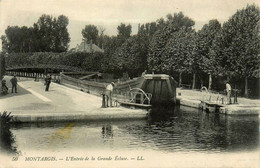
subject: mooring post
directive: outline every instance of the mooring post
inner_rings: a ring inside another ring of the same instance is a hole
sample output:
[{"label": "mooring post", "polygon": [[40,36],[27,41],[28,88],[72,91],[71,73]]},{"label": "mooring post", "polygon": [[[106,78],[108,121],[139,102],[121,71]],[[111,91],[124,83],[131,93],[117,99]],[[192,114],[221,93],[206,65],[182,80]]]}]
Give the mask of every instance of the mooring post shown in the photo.
[{"label": "mooring post", "polygon": [[237,95],[238,97],[238,89],[233,89],[234,91],[234,104],[238,104]]},{"label": "mooring post", "polygon": [[103,92],[102,95],[102,108],[106,108],[106,96]]}]

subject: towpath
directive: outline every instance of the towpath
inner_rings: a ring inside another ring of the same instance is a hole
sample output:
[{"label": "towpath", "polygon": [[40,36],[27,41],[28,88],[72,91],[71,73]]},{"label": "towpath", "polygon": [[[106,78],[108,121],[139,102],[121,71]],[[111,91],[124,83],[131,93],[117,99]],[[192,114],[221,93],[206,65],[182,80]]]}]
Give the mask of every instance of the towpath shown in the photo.
[{"label": "towpath", "polygon": [[0,112],[6,111],[12,113],[18,120],[26,122],[35,121],[47,121],[51,120],[55,121],[60,120],[67,120],[90,119],[109,119],[113,118],[117,119],[122,118],[143,118],[147,115],[147,111],[134,109],[129,109],[121,107],[105,108],[101,108],[102,103],[101,96],[100,97],[83,92],[60,85],[55,83],[51,83],[49,91],[46,92],[43,82],[36,82],[32,79],[28,78],[18,78],[18,93],[11,93],[11,85],[10,81],[11,77],[5,75],[5,79],[9,88],[9,94],[4,96],[0,96]]},{"label": "towpath", "polygon": [[7,86],[9,87],[9,94],[5,96],[1,96],[0,107],[0,111],[6,110],[7,111],[13,112],[28,113],[29,111],[49,113],[58,112],[66,113],[70,113],[73,111],[82,111],[94,109],[101,107],[101,98],[95,96],[71,89],[55,83],[51,83],[50,90],[46,92],[43,82],[34,82],[34,80],[29,78],[18,78],[18,93],[11,93],[11,85],[10,81],[11,77],[7,76],[4,78],[7,82]]},{"label": "towpath", "polygon": [[[208,93],[204,91],[203,92],[195,90],[182,89],[178,88],[177,89],[177,97],[179,98],[183,98],[187,99],[200,101],[201,100],[208,100],[211,95],[211,100],[213,101],[217,100],[217,97],[222,98],[220,97],[224,97],[225,100],[226,98],[226,96],[221,94],[212,93]],[[251,99],[240,97],[238,97],[238,104],[242,106],[260,106],[260,99]],[[178,95],[179,92],[182,95]],[[233,102],[233,98],[232,96],[232,100]]]},{"label": "towpath", "polygon": [[[260,118],[260,100],[258,99],[249,99],[240,97],[236,98],[238,99],[238,104],[234,104],[226,105],[225,102],[227,102],[227,98],[226,95],[212,93],[203,91],[204,92],[192,90],[187,90],[178,88],[177,91],[177,99],[179,99],[181,105],[189,106],[190,107],[201,108],[201,101],[208,102],[209,102],[222,105],[223,107],[220,108],[220,113],[231,115],[259,115]],[[221,99],[222,97],[224,101],[224,104],[221,103]],[[216,111],[215,107],[211,110]],[[232,99],[232,103],[234,99],[234,97],[233,96]]]}]

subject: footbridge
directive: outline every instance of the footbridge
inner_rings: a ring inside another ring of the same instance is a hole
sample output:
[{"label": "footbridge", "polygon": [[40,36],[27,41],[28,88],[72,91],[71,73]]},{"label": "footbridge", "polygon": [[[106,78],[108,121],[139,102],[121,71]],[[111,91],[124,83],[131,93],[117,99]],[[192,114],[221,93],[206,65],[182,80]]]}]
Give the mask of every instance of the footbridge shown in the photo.
[{"label": "footbridge", "polygon": [[54,78],[59,78],[59,73],[62,72],[80,72],[85,71],[82,69],[77,67],[64,65],[45,64],[34,64],[36,65],[28,64],[24,64],[20,65],[16,65],[10,66],[12,65],[6,65],[5,71],[6,70],[5,74],[10,75],[14,75],[22,77],[37,78],[42,78],[47,74],[53,74],[54,76]]}]

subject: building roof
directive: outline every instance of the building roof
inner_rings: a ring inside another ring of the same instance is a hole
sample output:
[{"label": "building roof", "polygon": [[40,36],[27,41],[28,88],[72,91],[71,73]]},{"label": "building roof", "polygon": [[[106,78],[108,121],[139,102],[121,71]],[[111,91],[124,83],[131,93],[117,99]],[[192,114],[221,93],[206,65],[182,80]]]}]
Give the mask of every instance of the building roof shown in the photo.
[{"label": "building roof", "polygon": [[83,52],[91,53],[92,52],[102,52],[102,53],[105,51],[96,45],[94,44],[90,45],[92,44],[86,42],[85,40],[83,43],[82,41],[79,45],[78,43],[77,46],[73,49],[74,51]]}]

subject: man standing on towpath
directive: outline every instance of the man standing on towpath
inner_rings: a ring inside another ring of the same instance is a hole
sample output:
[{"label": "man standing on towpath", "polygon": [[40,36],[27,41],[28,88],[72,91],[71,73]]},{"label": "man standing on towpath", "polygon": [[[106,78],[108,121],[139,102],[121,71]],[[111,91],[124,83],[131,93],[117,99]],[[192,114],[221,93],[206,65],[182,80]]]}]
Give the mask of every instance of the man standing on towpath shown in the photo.
[{"label": "man standing on towpath", "polygon": [[106,90],[107,104],[106,104],[108,108],[108,103],[110,100],[110,107],[112,107],[112,95],[114,84],[115,86],[114,82],[111,82],[108,86],[107,84]]},{"label": "man standing on towpath", "polygon": [[49,91],[49,87],[51,82],[51,75],[47,75],[46,79],[45,77],[45,82],[46,86],[45,91]]},{"label": "man standing on towpath", "polygon": [[13,76],[13,79],[12,77],[10,81],[12,85],[12,94],[14,89],[16,94],[17,92],[17,80],[16,76]]},{"label": "man standing on towpath", "polygon": [[226,85],[227,97],[227,104],[230,104],[231,102],[231,87],[228,81],[226,81]]}]

